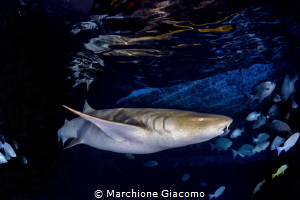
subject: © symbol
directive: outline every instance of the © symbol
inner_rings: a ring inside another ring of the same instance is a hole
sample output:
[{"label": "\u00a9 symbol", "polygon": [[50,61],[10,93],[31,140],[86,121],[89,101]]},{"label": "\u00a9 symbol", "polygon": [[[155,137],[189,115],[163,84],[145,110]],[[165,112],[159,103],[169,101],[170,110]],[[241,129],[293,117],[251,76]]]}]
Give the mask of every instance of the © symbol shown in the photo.
[{"label": "\u00a9 symbol", "polygon": [[94,194],[96,198],[102,198],[103,194],[104,193],[100,190],[96,190]]}]

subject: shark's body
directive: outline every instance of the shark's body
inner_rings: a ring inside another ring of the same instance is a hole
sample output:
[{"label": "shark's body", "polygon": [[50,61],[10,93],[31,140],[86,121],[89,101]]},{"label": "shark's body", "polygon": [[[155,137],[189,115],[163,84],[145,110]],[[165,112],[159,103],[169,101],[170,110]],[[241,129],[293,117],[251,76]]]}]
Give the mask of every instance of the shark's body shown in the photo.
[{"label": "shark's body", "polygon": [[203,142],[222,134],[224,128],[228,128],[233,119],[222,115],[204,114],[187,111],[168,109],[136,108],[125,108],[98,110],[92,110],[86,103],[84,113],[74,110],[66,106],[63,106],[80,116],[70,121],[66,121],[62,127],[58,132],[58,138],[64,142],[70,138],[74,138],[66,148],[82,143],[96,148],[120,153],[143,154],[152,153],[167,149],[185,146],[188,145]]}]

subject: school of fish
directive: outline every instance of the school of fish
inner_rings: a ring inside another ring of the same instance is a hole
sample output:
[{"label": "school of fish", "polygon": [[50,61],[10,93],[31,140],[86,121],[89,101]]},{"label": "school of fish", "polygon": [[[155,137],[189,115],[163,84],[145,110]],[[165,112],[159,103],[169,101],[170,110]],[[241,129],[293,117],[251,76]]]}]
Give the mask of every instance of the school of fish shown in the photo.
[{"label": "school of fish", "polygon": [[[211,150],[226,151],[231,148],[233,159],[238,156],[244,158],[253,156],[264,151],[270,146],[270,151],[277,150],[279,155],[283,152],[288,152],[297,143],[299,136],[299,132],[294,133],[287,122],[291,112],[299,107],[294,98],[296,90],[295,83],[298,79],[298,75],[292,76],[286,74],[279,94],[272,92],[276,90],[276,84],[271,81],[267,81],[259,84],[253,89],[253,94],[248,94],[249,103],[253,111],[245,117],[245,123],[252,123],[252,129],[254,130],[263,128],[270,131],[252,135],[252,139],[249,143],[243,144],[238,148],[234,149],[232,147],[234,143],[245,135],[249,134],[250,130],[243,127],[236,127],[231,134],[228,128],[232,121],[230,118],[217,116],[216,117],[224,120],[216,130],[220,130],[217,135],[209,136],[205,139],[201,139],[196,143],[209,140],[218,136],[220,137],[213,140],[208,143],[211,147]],[[140,151],[141,147],[132,150],[124,148],[116,147],[109,149],[93,144],[86,139],[85,133],[71,132],[74,131],[68,124],[72,123],[72,127],[78,123],[78,119],[83,120],[79,124],[86,124],[92,127],[91,129],[95,135],[97,127],[102,128],[104,125],[103,131],[108,133],[100,133],[105,134],[119,144],[129,139],[133,145],[136,136],[128,137],[118,133],[110,132],[110,130],[117,131],[111,128],[111,125],[115,125],[128,128],[129,131],[137,131],[132,126],[143,126],[140,121],[149,121],[135,116],[134,120],[129,117],[131,114],[139,116],[139,111],[122,111],[122,115],[115,111],[110,111],[106,114],[107,111],[95,111],[86,103],[83,113],[64,106],[81,117],[76,118],[77,122],[67,121],[63,127],[58,132],[58,138],[64,143],[70,138],[74,138],[66,147],[71,147],[80,143],[84,143],[97,148],[116,152],[125,153],[128,159],[135,159],[134,154],[157,152],[172,147],[168,144],[168,148],[152,149],[144,151]],[[208,195],[209,199],[218,198],[225,190],[226,186],[221,186],[214,193]],[[275,174],[272,174],[272,179],[281,174],[288,168],[288,164],[284,164],[278,168]],[[256,109],[266,101],[273,102],[267,112]],[[150,168],[159,166],[158,162],[154,160],[144,162],[144,167]],[[153,130],[163,135],[163,129],[159,130],[159,125],[165,122],[153,123]],[[257,193],[265,183],[266,178],[255,186],[253,194]],[[181,179],[184,183],[190,179],[191,174],[184,174]],[[194,144],[190,142],[185,142],[184,145],[180,144],[173,145],[179,147]],[[281,105],[283,104],[290,105],[290,109],[286,110],[286,106]],[[110,124],[105,129],[105,125],[108,119]],[[201,121],[206,120],[203,116],[198,118]],[[156,119],[162,116],[165,114],[159,114]],[[143,110],[143,116],[148,115]],[[150,119],[154,114],[149,114]],[[175,126],[173,124],[168,126]],[[177,126],[174,130],[179,128]],[[126,126],[122,125],[123,122]]]},{"label": "school of fish", "polygon": [[[7,163],[12,158],[16,158],[17,156],[16,152],[15,151],[19,148],[17,143],[15,139],[12,139],[12,145],[10,145],[2,134],[0,134],[0,164]],[[17,159],[21,159],[20,160],[23,164],[27,164],[28,162],[26,158],[22,155]]]},{"label": "school of fish", "polygon": [[[293,130],[289,125],[289,118],[294,109],[298,109],[298,102],[295,101],[295,94],[299,92],[296,88],[296,84],[299,78],[299,74],[291,75],[287,74],[284,79],[280,89],[275,94],[276,88],[276,84],[271,81],[267,81],[259,84],[253,89],[253,94],[247,94],[252,112],[245,117],[245,124],[252,125],[253,130],[259,130],[261,129],[269,131],[266,133],[252,134],[252,143],[243,144],[238,148],[233,148],[234,144],[245,135],[249,134],[252,130],[244,127],[238,127],[239,125],[233,123],[232,127],[238,126],[231,132],[227,132],[214,142],[210,142],[211,149],[214,150],[215,148],[219,151],[225,151],[231,147],[231,151],[233,155],[233,159],[238,156],[244,158],[250,157],[265,150],[270,146],[271,151],[277,150],[277,157],[283,152],[287,152],[296,145],[300,135],[299,130]],[[278,168],[275,174],[272,174],[272,179],[277,176],[284,173],[284,171],[288,168],[288,164],[284,164]],[[258,192],[266,181],[266,178],[255,186],[253,194]],[[270,105],[269,109],[261,109],[263,106]],[[231,140],[226,137],[229,133]],[[210,195],[210,199],[216,196]]]}]

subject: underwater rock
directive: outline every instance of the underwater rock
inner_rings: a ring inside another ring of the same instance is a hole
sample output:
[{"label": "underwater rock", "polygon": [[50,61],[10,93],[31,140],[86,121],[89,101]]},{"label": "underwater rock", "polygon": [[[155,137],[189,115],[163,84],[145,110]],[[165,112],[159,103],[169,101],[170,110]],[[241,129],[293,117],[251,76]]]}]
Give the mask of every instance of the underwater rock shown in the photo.
[{"label": "underwater rock", "polygon": [[273,77],[272,82],[282,77],[281,71],[278,66],[271,64],[254,64],[247,69],[229,71],[200,80],[180,84],[168,87],[143,89],[143,91],[136,94],[135,93],[121,99],[115,103],[112,107],[130,107],[133,105],[136,107],[150,107],[173,108],[190,110],[202,112],[224,114],[230,114],[231,117],[240,117],[240,113],[250,110],[245,94],[252,92],[252,86],[256,83],[268,79],[269,77]]}]

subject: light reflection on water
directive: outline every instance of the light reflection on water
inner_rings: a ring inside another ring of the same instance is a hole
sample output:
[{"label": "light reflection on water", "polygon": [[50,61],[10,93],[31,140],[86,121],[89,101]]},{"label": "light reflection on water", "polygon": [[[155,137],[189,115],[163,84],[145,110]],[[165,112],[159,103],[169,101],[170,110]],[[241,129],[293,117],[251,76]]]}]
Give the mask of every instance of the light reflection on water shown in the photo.
[{"label": "light reflection on water", "polygon": [[[143,77],[142,81],[138,80],[142,86],[153,86],[154,82],[158,82],[162,85],[167,85],[177,82],[201,79],[225,71],[245,68],[256,63],[269,63],[281,58],[286,51],[286,38],[273,29],[280,30],[285,28],[280,19],[275,18],[276,12],[257,6],[250,6],[246,8],[236,8],[229,11],[214,11],[221,6],[217,2],[211,1],[204,1],[197,5],[186,5],[178,1],[164,1],[146,5],[131,5],[124,3],[112,2],[105,14],[94,6],[90,20],[76,24],[72,30],[74,40],[84,37],[86,42],[80,44],[83,48],[78,52],[74,54],[74,60],[70,67],[73,74],[68,78],[73,79],[73,87],[85,82],[90,82],[96,79],[99,71],[126,69],[126,73],[131,73],[137,77]],[[74,61],[83,60],[90,63],[89,67]],[[188,70],[192,76],[184,76]],[[120,7],[129,7],[121,12]],[[208,17],[214,14],[215,17]]]}]

